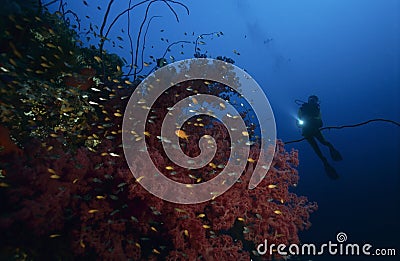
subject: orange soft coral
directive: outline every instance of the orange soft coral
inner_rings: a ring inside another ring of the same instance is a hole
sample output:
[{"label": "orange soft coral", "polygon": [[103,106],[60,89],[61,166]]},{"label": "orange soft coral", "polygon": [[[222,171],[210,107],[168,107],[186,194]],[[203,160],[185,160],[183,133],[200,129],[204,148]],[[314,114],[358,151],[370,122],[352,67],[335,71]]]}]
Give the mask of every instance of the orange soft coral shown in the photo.
[{"label": "orange soft coral", "polygon": [[0,125],[0,156],[6,155],[9,154],[16,154],[20,156],[22,155],[22,150],[11,140],[9,130],[6,128]]},{"label": "orange soft coral", "polygon": [[79,73],[73,73],[72,76],[68,76],[64,78],[64,83],[68,86],[70,86],[78,88],[82,90],[86,90],[90,88],[90,87],[94,85],[93,77],[96,75],[96,70],[93,68],[85,68],[87,67],[80,69]]}]

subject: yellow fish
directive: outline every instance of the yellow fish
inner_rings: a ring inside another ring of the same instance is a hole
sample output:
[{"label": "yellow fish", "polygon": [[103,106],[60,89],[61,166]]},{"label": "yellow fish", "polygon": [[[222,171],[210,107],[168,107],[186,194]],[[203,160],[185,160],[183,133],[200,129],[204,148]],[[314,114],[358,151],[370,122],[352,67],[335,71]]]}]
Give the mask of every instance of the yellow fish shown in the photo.
[{"label": "yellow fish", "polygon": [[56,174],[55,170],[50,168],[48,168],[48,172],[52,174]]},{"label": "yellow fish", "polygon": [[51,66],[49,66],[49,65],[45,63],[41,63],[41,66],[45,68],[51,68]]},{"label": "yellow fish", "polygon": [[20,52],[16,49],[15,45],[11,42],[9,44],[12,49],[14,54],[19,58],[22,59],[22,56]]},{"label": "yellow fish", "polygon": [[274,213],[278,215],[281,215],[283,213],[279,210],[275,210]]},{"label": "yellow fish", "polygon": [[10,63],[16,67],[17,67],[17,63],[11,58],[9,60]]},{"label": "yellow fish", "polygon": [[90,214],[98,212],[99,210],[96,209],[92,209],[87,212],[90,213]]},{"label": "yellow fish", "polygon": [[175,212],[176,210],[178,213],[182,213],[187,211],[179,208],[175,208]]},{"label": "yellow fish", "polygon": [[103,62],[102,61],[102,59],[98,56],[94,56],[94,59],[99,63]]},{"label": "yellow fish", "polygon": [[47,46],[51,48],[56,48],[56,46],[54,44],[50,43],[46,43]]},{"label": "yellow fish", "polygon": [[0,183],[0,187],[6,188],[4,187],[9,187],[9,184],[2,182]]},{"label": "yellow fish", "polygon": [[272,189],[277,187],[277,185],[271,184],[267,186],[269,187],[268,188]]},{"label": "yellow fish", "polygon": [[186,133],[185,131],[181,130],[176,130],[175,132],[176,136],[178,136],[180,138],[188,140],[188,136],[189,137]]}]

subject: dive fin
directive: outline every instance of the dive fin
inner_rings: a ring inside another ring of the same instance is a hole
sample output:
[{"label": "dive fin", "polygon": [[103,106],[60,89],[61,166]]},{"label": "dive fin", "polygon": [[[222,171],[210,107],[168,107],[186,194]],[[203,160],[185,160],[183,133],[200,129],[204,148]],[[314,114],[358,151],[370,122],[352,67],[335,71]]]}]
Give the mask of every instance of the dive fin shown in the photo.
[{"label": "dive fin", "polygon": [[342,156],[341,155],[334,147],[330,147],[329,149],[331,157],[334,161],[339,161],[343,160]]},{"label": "dive fin", "polygon": [[330,176],[330,178],[335,180],[339,178],[339,176],[336,171],[329,163],[325,163],[324,165],[325,171],[328,176],[329,178]]}]

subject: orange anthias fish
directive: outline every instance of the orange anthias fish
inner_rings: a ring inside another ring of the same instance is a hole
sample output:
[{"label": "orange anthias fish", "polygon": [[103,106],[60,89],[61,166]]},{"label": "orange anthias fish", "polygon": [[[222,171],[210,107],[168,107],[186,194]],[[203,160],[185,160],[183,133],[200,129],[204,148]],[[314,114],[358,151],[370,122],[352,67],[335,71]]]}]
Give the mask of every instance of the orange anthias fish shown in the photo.
[{"label": "orange anthias fish", "polygon": [[176,130],[175,133],[178,137],[183,139],[188,140],[188,136],[189,137],[186,133],[185,131],[181,130]]}]

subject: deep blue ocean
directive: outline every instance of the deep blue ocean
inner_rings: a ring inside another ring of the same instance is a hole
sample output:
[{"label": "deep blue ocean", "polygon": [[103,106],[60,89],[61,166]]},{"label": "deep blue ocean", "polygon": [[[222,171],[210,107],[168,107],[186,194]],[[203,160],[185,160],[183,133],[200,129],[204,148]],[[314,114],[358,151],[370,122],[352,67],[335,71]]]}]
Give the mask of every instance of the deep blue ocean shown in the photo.
[{"label": "deep blue ocean", "polygon": [[[234,60],[236,65],[249,73],[263,89],[271,105],[275,118],[278,138],[284,141],[300,139],[302,134],[296,124],[297,106],[295,99],[306,101],[309,95],[319,96],[324,126],[351,125],[378,118],[400,122],[400,0],[304,0],[290,1],[250,0],[194,1],[182,0],[190,11],[189,16],[182,6],[174,6],[179,22],[172,11],[162,1],[152,4],[148,17],[155,16],[148,28],[143,62],[151,61],[150,56],[161,57],[170,43],[177,41],[188,41],[172,46],[165,57],[168,63],[193,57],[195,51],[192,42],[204,33],[198,48],[209,57],[226,56]],[[328,148],[320,145],[323,152],[341,177],[337,180],[331,180],[326,176],[322,163],[306,141],[288,144],[284,147],[289,151],[293,148],[299,151],[300,164],[298,168],[300,181],[294,192],[318,203],[319,209],[311,215],[312,228],[300,233],[300,238],[303,243],[323,244],[329,241],[336,242],[336,235],[340,232],[346,233],[348,243],[370,243],[374,248],[395,248],[398,257],[345,257],[341,256],[309,257],[300,260],[400,260],[400,128],[391,122],[378,121],[355,127],[322,131],[324,135],[344,157],[342,161],[334,162],[330,159]],[[67,9],[73,10],[79,16],[81,29],[91,26],[101,27],[109,0],[64,1]],[[130,44],[126,33],[127,17],[123,16],[117,21],[108,37],[117,40],[114,48],[108,41],[104,48],[125,58],[130,63]],[[137,33],[144,17],[145,5],[138,7],[131,12],[131,30]],[[115,1],[108,16],[114,17],[127,7],[128,1]],[[82,32],[85,45],[89,45],[92,41]],[[55,3],[47,7],[55,12],[60,7]],[[75,17],[70,15],[71,24],[76,24]],[[207,33],[222,32],[219,36]]]}]

